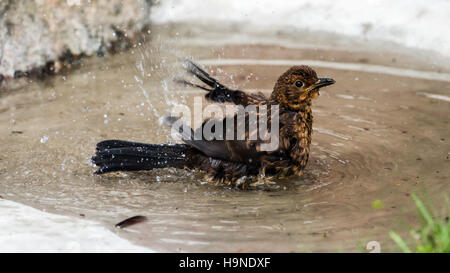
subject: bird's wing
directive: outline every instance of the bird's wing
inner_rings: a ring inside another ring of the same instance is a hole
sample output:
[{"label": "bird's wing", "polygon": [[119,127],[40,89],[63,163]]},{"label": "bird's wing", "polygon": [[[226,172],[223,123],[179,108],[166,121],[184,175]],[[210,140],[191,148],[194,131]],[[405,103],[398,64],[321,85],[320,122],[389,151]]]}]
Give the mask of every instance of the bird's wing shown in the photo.
[{"label": "bird's wing", "polygon": [[[184,137],[183,141],[187,144],[195,148],[204,154],[210,157],[223,160],[257,165],[261,163],[262,159],[268,156],[277,156],[281,155],[282,147],[279,147],[278,133],[275,139],[277,147],[269,152],[262,147],[273,140],[267,136],[262,140],[258,128],[258,124],[254,124],[254,120],[252,121],[249,117],[254,112],[250,111],[245,113],[245,118],[241,119],[236,115],[230,119],[216,120],[213,119],[207,120],[194,133],[191,129],[191,135],[188,137]],[[226,125],[231,119],[235,123],[232,127]],[[266,128],[271,129],[270,119]],[[201,138],[195,139],[196,132]],[[211,135],[208,135],[207,132],[215,132]],[[245,128],[244,130],[239,128]]]},{"label": "bird's wing", "polygon": [[188,73],[193,75],[205,84],[207,85],[207,87],[192,83],[183,79],[178,79],[177,82],[185,85],[199,88],[209,92],[205,96],[207,99],[218,103],[231,102],[238,105],[243,105],[245,106],[253,104],[259,104],[264,103],[267,99],[262,93],[252,94],[247,93],[239,90],[233,90],[222,84],[199,66],[191,61],[189,60],[185,60],[185,67]]}]

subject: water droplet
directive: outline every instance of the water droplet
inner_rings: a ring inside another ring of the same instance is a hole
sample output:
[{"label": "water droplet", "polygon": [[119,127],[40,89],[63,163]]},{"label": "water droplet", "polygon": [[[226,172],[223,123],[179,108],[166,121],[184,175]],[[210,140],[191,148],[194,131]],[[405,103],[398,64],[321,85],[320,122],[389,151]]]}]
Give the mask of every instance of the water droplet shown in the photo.
[{"label": "water droplet", "polygon": [[46,143],[48,141],[49,137],[45,135],[40,139],[41,144],[42,143]]}]

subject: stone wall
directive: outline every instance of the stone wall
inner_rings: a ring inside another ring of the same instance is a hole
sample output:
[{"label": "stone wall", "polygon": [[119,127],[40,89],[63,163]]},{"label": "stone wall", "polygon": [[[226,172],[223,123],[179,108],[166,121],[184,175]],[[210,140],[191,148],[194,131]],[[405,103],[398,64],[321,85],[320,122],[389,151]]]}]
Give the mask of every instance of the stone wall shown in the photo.
[{"label": "stone wall", "polygon": [[150,0],[0,0],[0,78],[12,77],[19,72],[26,72],[44,66],[49,62],[55,61],[65,54],[79,55],[83,54],[88,56],[109,47],[122,37],[132,38],[150,24]]}]

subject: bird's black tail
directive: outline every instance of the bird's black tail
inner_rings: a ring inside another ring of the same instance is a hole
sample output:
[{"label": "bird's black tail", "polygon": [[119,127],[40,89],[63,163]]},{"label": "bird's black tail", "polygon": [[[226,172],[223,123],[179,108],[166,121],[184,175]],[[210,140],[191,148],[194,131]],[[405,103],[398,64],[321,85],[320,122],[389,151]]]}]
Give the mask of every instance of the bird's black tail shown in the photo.
[{"label": "bird's black tail", "polygon": [[117,140],[107,140],[98,143],[96,149],[96,155],[92,157],[92,162],[100,168],[94,174],[100,174],[117,171],[127,171],[150,170],[157,168],[174,167],[179,168],[183,168],[189,159],[188,153],[189,147],[183,144],[148,144]]}]

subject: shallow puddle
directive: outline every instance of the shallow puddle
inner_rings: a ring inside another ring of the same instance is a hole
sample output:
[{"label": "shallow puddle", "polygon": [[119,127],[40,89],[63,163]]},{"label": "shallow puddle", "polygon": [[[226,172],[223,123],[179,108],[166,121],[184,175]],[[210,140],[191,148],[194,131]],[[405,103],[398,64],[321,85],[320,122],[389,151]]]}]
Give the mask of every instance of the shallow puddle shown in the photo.
[{"label": "shallow puddle", "polygon": [[[349,50],[335,41],[321,42],[320,46],[293,44],[292,38],[275,35],[256,39],[240,34],[238,43],[234,31],[205,33],[186,30],[187,26],[161,26],[153,29],[149,43],[113,57],[84,59],[80,69],[39,82],[33,82],[22,88],[1,93],[0,116],[0,193],[4,198],[56,213],[98,221],[131,241],[158,251],[294,252],[341,251],[364,251],[368,241],[380,241],[382,251],[394,251],[395,247],[388,234],[390,230],[406,231],[410,224],[417,224],[416,211],[410,193],[423,193],[437,208],[450,190],[450,79],[448,67],[428,64],[426,58],[411,57],[406,53],[384,53],[360,50]],[[194,96],[203,95],[201,90],[181,88],[172,83],[172,78],[182,72],[181,61],[187,56],[209,67],[213,74],[230,87],[270,92],[276,80],[293,62],[320,61],[312,64],[320,77],[333,77],[338,83],[323,90],[313,106],[314,129],[310,160],[304,177],[276,181],[279,188],[268,190],[240,191],[206,184],[200,173],[169,169],[146,172],[95,176],[89,160],[95,151],[95,143],[105,139],[119,139],[156,143],[172,141],[169,130],[160,124],[159,120],[171,106],[178,104],[192,105]],[[148,217],[146,222],[121,230],[113,228],[115,224],[136,214]],[[383,209],[374,209],[371,203],[380,199]],[[341,63],[356,65],[350,69]],[[418,77],[416,71],[427,71]]]}]

